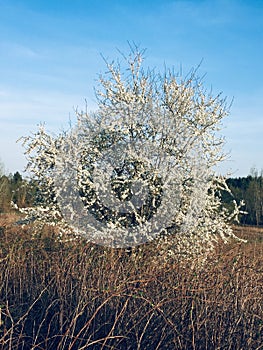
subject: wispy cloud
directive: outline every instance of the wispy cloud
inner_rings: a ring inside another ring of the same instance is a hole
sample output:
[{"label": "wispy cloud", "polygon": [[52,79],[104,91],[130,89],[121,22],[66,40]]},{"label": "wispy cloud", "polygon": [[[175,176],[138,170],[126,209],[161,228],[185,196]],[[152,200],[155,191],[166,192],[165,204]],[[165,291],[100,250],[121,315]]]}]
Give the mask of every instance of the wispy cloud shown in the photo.
[{"label": "wispy cloud", "polygon": [[5,42],[1,42],[0,45],[0,49],[4,54],[6,56],[10,56],[14,57],[21,58],[37,59],[41,58],[41,56],[39,52],[38,52],[34,49],[28,46],[23,45],[18,43],[10,42],[9,43]]}]

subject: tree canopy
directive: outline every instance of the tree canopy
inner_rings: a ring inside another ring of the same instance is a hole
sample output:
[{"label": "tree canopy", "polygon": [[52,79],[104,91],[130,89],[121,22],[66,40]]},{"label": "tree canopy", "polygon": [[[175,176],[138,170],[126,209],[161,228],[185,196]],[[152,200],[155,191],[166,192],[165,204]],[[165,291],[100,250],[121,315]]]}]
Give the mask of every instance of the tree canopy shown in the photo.
[{"label": "tree canopy", "polygon": [[224,158],[222,152],[223,138],[219,136],[222,120],[229,112],[229,107],[221,94],[214,95],[206,90],[201,79],[197,75],[198,70],[193,70],[185,77],[175,74],[173,69],[167,69],[162,73],[144,67],[144,52],[133,46],[128,56],[122,55],[123,62],[106,62],[107,70],[99,79],[100,85],[96,91],[98,108],[95,112],[77,111],[77,123],[75,127],[64,133],[55,136],[48,134],[42,125],[34,136],[24,137],[24,144],[28,158],[28,167],[41,188],[45,198],[45,204],[26,211],[45,222],[60,224],[94,242],[115,247],[134,246],[163,236],[166,243],[168,238],[175,250],[186,256],[208,249],[221,237],[226,240],[233,235],[229,222],[238,216],[238,208],[234,200],[231,209],[227,209],[222,206],[220,191],[229,191],[224,178],[216,176],[213,169]]}]

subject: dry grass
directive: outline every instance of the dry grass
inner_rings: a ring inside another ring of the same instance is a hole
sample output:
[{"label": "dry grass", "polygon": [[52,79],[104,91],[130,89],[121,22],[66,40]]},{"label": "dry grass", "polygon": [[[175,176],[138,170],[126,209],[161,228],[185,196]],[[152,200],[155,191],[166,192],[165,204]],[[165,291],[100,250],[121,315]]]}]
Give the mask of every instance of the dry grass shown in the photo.
[{"label": "dry grass", "polygon": [[46,227],[32,240],[32,227],[23,228],[10,225],[15,218],[1,216],[0,221],[0,305],[1,309],[0,330],[0,348],[14,350],[36,349],[40,350],[123,349],[188,349],[236,349],[263,349],[263,268],[262,264],[263,250],[263,231],[256,228],[235,228],[240,236],[249,240],[247,244],[241,243],[218,246],[217,251],[209,258],[204,266],[197,269],[191,269],[185,264],[155,264],[154,259],[157,247],[153,244],[147,244],[130,252],[121,249],[115,250],[96,246],[82,240],[62,243],[57,241],[55,231]]}]

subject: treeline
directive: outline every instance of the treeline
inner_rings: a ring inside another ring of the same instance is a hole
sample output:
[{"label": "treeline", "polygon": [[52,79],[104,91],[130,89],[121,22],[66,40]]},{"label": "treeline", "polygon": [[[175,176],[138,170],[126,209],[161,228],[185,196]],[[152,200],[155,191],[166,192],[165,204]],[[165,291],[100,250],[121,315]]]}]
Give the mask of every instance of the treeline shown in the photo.
[{"label": "treeline", "polygon": [[[245,203],[241,210],[247,213],[240,216],[240,223],[247,225],[263,225],[263,172],[259,173],[254,170],[251,175],[245,177],[231,178],[227,179],[227,183],[233,195],[226,193],[222,193],[222,199],[225,206],[230,206],[234,199],[238,204],[243,200]],[[23,179],[20,173],[17,172],[8,176],[4,175],[0,175],[0,213],[10,212],[12,209],[11,201],[19,207],[26,207],[31,205],[36,202],[39,202],[39,191],[35,182]]]},{"label": "treeline", "polygon": [[227,179],[227,183],[231,191],[233,196],[227,196],[223,197],[224,203],[229,204],[231,200],[235,199],[238,203],[243,200],[245,204],[242,209],[246,214],[240,216],[240,223],[248,225],[257,225],[255,226],[263,225],[263,173],[258,173],[255,169],[250,176],[245,177],[233,178]]},{"label": "treeline", "polygon": [[10,212],[13,208],[12,203],[13,203],[20,207],[25,207],[29,206],[33,204],[35,200],[37,192],[37,187],[33,181],[28,181],[22,177],[18,171],[13,174],[8,175],[0,175],[0,213],[5,213]]}]

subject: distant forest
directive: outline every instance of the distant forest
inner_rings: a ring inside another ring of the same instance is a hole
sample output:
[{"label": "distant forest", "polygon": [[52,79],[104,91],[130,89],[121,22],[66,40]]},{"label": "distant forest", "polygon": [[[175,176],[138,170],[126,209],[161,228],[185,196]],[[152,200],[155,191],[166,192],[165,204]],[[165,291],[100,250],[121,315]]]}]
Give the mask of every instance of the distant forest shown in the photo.
[{"label": "distant forest", "polygon": [[[263,225],[263,172],[259,173],[254,169],[248,177],[228,178],[227,181],[228,186],[232,193],[232,196],[228,193],[222,193],[221,195],[224,206],[229,207],[234,199],[238,204],[244,199],[245,205],[241,208],[246,214],[240,216],[240,224],[247,225],[254,225],[258,226]],[[16,203],[18,207],[27,207],[42,201],[39,189],[36,182],[23,179],[21,173],[17,172],[8,176],[4,175],[0,175],[0,213],[7,213],[14,210],[10,202]]]},{"label": "distant forest", "polygon": [[13,210],[12,202],[20,207],[27,207],[32,205],[36,202],[38,190],[38,188],[35,182],[26,180],[22,178],[22,176],[18,171],[13,174],[8,175],[0,175],[0,213],[7,213]]},{"label": "distant forest", "polygon": [[228,195],[223,196],[223,200],[227,205],[230,201],[234,199],[238,203],[242,200],[244,200],[245,204],[241,209],[247,213],[240,216],[240,223],[247,225],[254,225],[258,226],[263,225],[263,172],[261,171],[260,173],[254,169],[249,176],[245,177],[231,178],[227,179],[227,184],[233,195],[232,199]]}]

